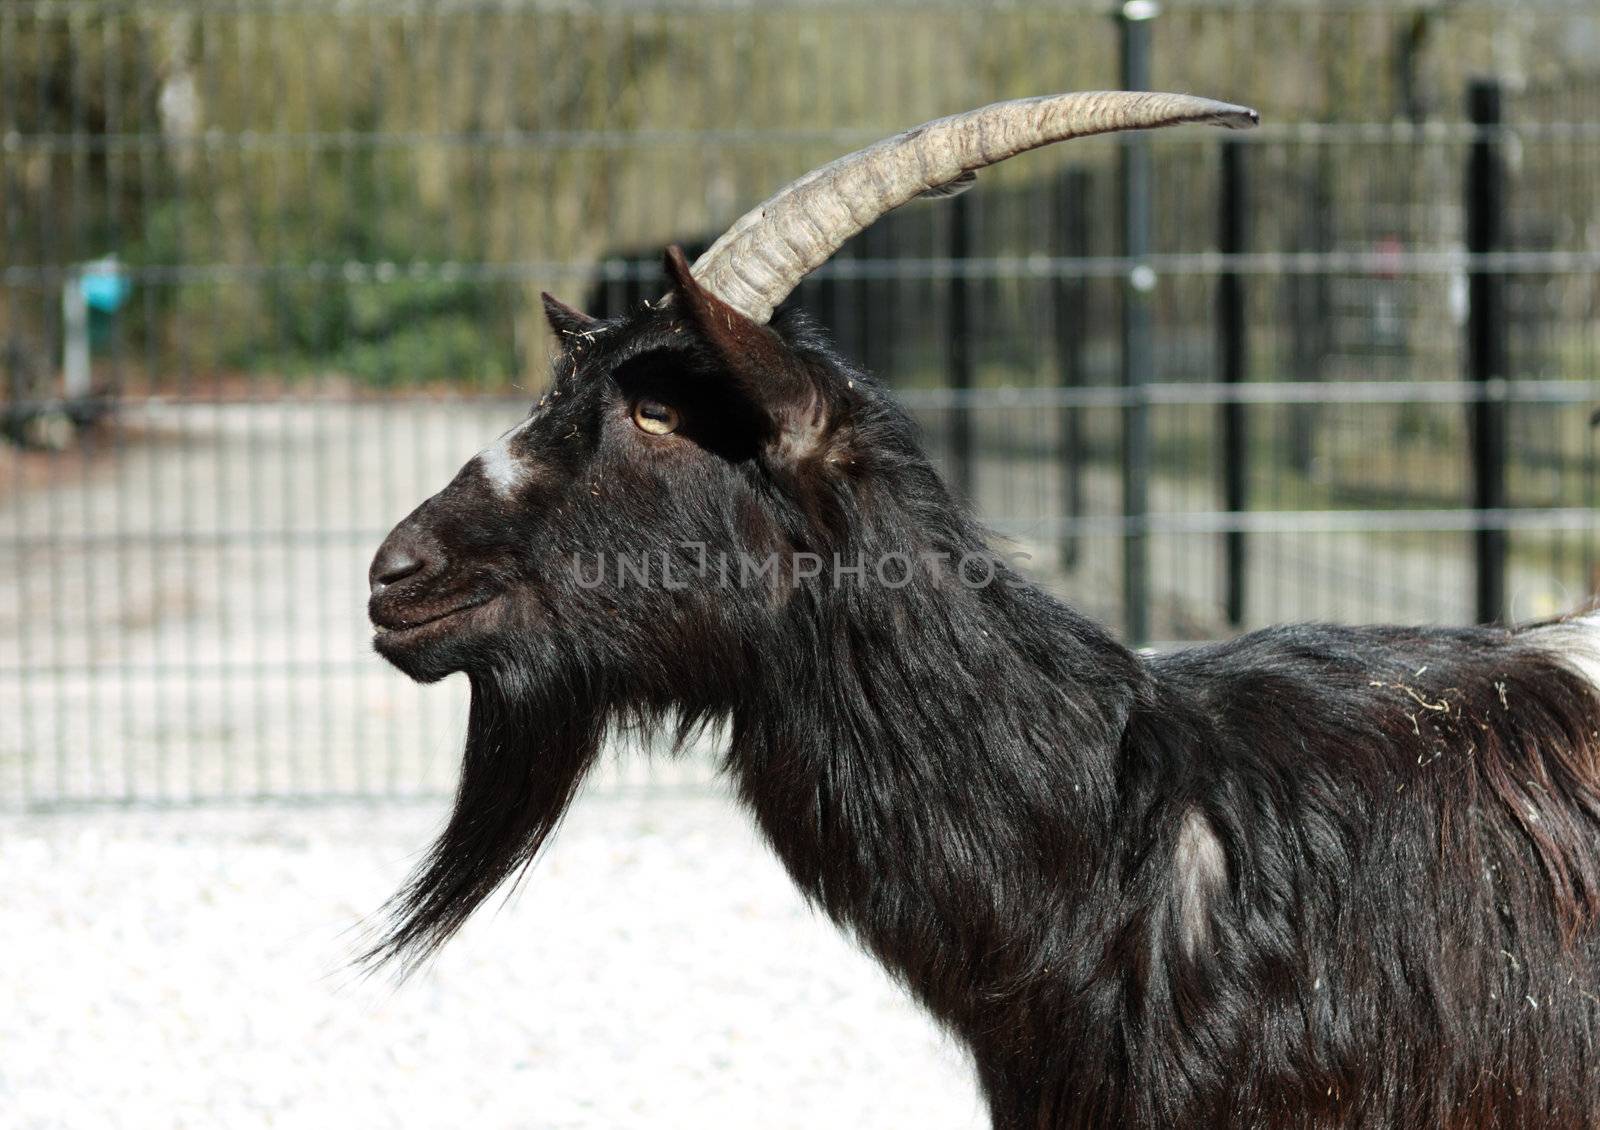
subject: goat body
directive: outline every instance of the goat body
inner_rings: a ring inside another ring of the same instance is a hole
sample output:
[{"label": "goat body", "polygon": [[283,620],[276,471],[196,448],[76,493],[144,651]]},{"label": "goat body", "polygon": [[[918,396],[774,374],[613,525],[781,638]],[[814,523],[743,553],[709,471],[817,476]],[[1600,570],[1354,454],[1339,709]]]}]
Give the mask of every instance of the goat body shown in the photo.
[{"label": "goat body", "polygon": [[973,1049],[997,1126],[1590,1126],[1597,1120],[1595,887],[1598,881],[1593,686],[1561,656],[1600,631],[1589,624],[1516,633],[1295,627],[1142,661],[1032,593],[1022,593],[952,668],[953,637],[879,641],[856,656],[815,655],[820,678],[803,689],[789,682],[737,732],[732,762],[746,797],[798,883],[852,931]]}]

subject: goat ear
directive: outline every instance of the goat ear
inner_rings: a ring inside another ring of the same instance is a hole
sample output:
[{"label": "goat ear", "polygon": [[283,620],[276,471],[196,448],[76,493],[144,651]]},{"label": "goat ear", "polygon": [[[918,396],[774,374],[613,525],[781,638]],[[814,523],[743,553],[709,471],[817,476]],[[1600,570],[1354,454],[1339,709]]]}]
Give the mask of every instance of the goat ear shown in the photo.
[{"label": "goat ear", "polygon": [[812,448],[823,430],[826,415],[823,397],[797,357],[779,335],[768,326],[753,321],[702,286],[693,276],[690,265],[680,247],[671,245],[665,255],[666,272],[681,313],[716,356],[743,393],[772,422],[781,446],[791,455],[799,455]]},{"label": "goat ear", "polygon": [[580,335],[590,330],[597,324],[598,320],[562,302],[547,292],[541,292],[541,299],[547,321],[551,328],[555,332],[563,347],[566,345],[565,338]]}]

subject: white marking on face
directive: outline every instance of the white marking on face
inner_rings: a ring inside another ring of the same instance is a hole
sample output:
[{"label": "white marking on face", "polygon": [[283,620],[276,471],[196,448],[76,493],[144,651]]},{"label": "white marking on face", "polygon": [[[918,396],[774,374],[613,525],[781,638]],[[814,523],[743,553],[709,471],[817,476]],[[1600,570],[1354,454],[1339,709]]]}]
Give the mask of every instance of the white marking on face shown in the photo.
[{"label": "white marking on face", "polygon": [[1197,808],[1190,808],[1184,814],[1174,854],[1174,877],[1180,944],[1186,957],[1192,958],[1209,939],[1211,924],[1211,904],[1226,884],[1227,862],[1223,845],[1205,815]]},{"label": "white marking on face", "polygon": [[476,457],[481,472],[494,491],[503,498],[510,499],[528,476],[525,467],[510,451],[510,442],[531,424],[531,419],[524,421],[501,436],[494,444],[480,452]]}]

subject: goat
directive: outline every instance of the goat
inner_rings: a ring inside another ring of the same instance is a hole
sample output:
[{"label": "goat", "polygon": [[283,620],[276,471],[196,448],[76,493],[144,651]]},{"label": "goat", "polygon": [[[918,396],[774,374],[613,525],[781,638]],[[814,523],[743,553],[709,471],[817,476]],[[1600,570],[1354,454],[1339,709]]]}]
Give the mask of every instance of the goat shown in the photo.
[{"label": "goat", "polygon": [[1071,94],[991,106],[924,126],[809,174],[742,219],[693,266],[669,248],[665,299],[602,322],[545,296],[546,315],[563,344],[548,392],[524,419],[393,530],[370,568],[376,651],[423,683],[464,671],[473,691],[459,786],[449,823],[392,905],[392,926],[368,957],[409,967],[441,946],[490,893],[530,864],[551,835],[611,728],[729,726],[725,771],[801,891],[883,963],[969,1049],[995,1127],[1573,1127],[1600,1124],[1600,619],[1514,628],[1282,627],[1164,655],[1139,655],[1017,574],[931,468],[906,412],[781,301],[851,233],[919,193],[963,186],[978,167],[1068,136],[1189,121],[1246,127],[1254,112],[1184,96]]}]

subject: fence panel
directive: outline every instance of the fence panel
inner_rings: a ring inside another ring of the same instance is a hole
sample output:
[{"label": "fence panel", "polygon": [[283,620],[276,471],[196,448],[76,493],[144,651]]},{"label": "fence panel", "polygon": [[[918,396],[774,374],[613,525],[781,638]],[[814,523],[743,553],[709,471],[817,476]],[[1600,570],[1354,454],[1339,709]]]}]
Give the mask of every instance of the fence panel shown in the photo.
[{"label": "fence panel", "polygon": [[[656,294],[665,243],[701,246],[774,186],[846,150],[925,119],[1004,97],[1119,84],[1129,32],[1102,4],[716,0],[11,0],[0,8],[0,731],[0,807],[433,795],[450,787],[464,708],[462,687],[414,688],[368,652],[365,563],[386,529],[524,411],[546,379],[540,289],[609,314]],[[1195,130],[1076,142],[992,169],[956,203],[910,205],[857,238],[796,295],[849,353],[889,379],[922,423],[931,454],[1036,578],[1142,644],[1169,646],[1290,618],[1459,622],[1558,614],[1597,590],[1595,404],[1600,401],[1600,14],[1560,0],[1455,3],[1174,1],[1134,31],[1151,84],[1257,104],[1266,124],[1245,137]],[[706,782],[707,761],[616,772],[605,787]],[[1128,199],[1144,193],[1149,211],[1129,225]]]}]

